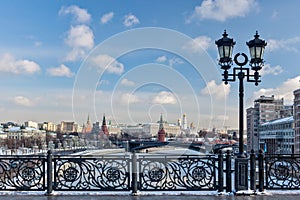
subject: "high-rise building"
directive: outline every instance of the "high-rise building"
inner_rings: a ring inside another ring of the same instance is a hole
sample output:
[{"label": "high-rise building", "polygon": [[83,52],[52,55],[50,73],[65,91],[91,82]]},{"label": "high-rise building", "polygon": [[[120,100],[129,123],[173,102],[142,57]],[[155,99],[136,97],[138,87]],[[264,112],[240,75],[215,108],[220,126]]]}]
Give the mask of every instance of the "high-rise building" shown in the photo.
[{"label": "high-rise building", "polygon": [[293,114],[294,110],[293,112],[294,106],[292,105],[284,105],[282,111],[281,109],[280,114],[281,118],[285,118],[288,117],[293,116]]},{"label": "high-rise building", "polygon": [[246,110],[247,116],[247,148],[248,152],[252,150],[250,149],[258,149],[258,128],[257,126],[258,116],[256,113],[256,109],[252,107]]},{"label": "high-rise building", "polygon": [[293,92],[294,94],[294,127],[295,133],[294,131],[295,137],[294,141],[295,143],[295,147],[294,152],[295,154],[299,154],[300,152],[300,89],[298,89]]},{"label": "high-rise building", "polygon": [[258,130],[259,125],[272,120],[281,118],[281,113],[283,112],[284,108],[284,100],[283,98],[279,99],[275,99],[274,95],[273,95],[269,97],[265,96],[259,96],[261,97],[255,100],[254,101],[254,107],[252,108],[248,108],[247,111],[247,142],[248,146],[247,147],[247,151],[250,152],[252,148],[254,151],[258,151],[259,147],[259,128]]},{"label": "high-rise building", "polygon": [[281,118],[280,112],[281,113],[284,107],[284,100],[283,98],[279,99],[275,99],[273,94],[271,97],[262,96],[254,101],[254,108],[259,111],[258,114],[259,118],[258,119],[259,124],[261,124],[271,120],[277,119]]}]

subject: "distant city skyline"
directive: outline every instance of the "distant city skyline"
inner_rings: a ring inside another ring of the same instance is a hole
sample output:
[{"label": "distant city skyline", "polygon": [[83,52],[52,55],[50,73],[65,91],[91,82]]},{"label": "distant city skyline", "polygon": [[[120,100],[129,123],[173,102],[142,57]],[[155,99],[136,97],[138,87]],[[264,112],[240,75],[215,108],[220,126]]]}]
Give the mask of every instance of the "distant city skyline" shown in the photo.
[{"label": "distant city skyline", "polygon": [[221,71],[217,63],[218,56],[214,41],[222,37],[224,29],[236,42],[233,53],[244,52],[249,56],[246,41],[252,40],[256,30],[267,43],[264,59],[265,65],[261,72],[262,81],[257,87],[250,83],[245,83],[245,109],[253,105],[253,100],[262,95],[284,98],[285,105],[293,104],[293,91],[300,88],[300,68],[297,60],[300,52],[300,28],[293,23],[300,18],[299,8],[300,1],[279,1],[273,2],[254,0],[208,0],[198,1],[186,0],[158,1],[160,0],[146,1],[134,0],[129,2],[118,0],[113,2],[108,0],[98,1],[53,1],[47,0],[11,1],[5,0],[1,2],[0,15],[0,85],[2,93],[0,99],[1,122],[13,121],[19,123],[30,120],[39,122],[50,121],[56,123],[63,121],[74,121],[80,125],[86,122],[88,114],[91,122],[101,121],[103,114],[114,123],[134,124],[158,121],[162,112],[165,121],[176,122],[186,112],[188,123],[193,122],[198,129],[215,127],[221,129],[228,127],[233,129],[238,127],[238,83],[232,83],[227,86],[222,82]]}]

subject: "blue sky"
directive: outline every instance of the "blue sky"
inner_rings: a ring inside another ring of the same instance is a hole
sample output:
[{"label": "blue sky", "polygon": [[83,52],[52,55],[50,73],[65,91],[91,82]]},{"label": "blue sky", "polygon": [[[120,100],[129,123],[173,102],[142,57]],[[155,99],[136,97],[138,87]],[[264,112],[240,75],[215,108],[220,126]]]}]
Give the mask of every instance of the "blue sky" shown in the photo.
[{"label": "blue sky", "polygon": [[300,50],[300,27],[296,25],[300,15],[299,10],[300,2],[295,0],[283,1],[239,0],[191,0],[113,1],[109,0],[95,1],[90,0],[80,1],[70,1],[6,0],[1,2],[0,13],[0,86],[2,93],[0,100],[1,121],[13,121],[21,123],[27,120],[60,122],[61,120],[70,121],[74,120],[81,125],[89,114],[92,121],[100,120],[103,114],[115,123],[127,123],[131,124],[158,121],[161,112],[169,122],[175,122],[186,112],[189,123],[194,122],[198,128],[226,127],[236,128],[238,124],[238,83],[231,83],[226,87],[222,82],[221,72],[217,64],[217,51],[214,41],[220,38],[225,29],[236,42],[234,53],[242,52],[249,53],[245,42],[253,39],[256,30],[268,44],[265,53],[265,65],[262,71],[262,83],[258,86],[245,82],[245,108],[253,105],[253,100],[261,95],[273,95],[277,98],[284,98],[287,105],[293,102],[293,90],[299,88],[300,72],[298,61]]}]

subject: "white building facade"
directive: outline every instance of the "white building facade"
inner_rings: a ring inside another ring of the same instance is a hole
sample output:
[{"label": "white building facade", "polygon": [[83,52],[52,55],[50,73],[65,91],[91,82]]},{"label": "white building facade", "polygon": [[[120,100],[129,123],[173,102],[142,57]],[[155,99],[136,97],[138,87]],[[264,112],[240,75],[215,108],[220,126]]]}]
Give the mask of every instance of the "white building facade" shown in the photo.
[{"label": "white building facade", "polygon": [[[129,126],[122,128],[122,132],[125,133],[126,133],[137,138],[151,138],[157,137],[157,134],[159,130],[159,123],[148,123],[138,126]],[[168,138],[169,137],[175,137],[180,135],[181,133],[181,129],[179,125],[165,123],[163,124],[165,132]]]},{"label": "white building facade", "polygon": [[275,120],[264,123],[259,126],[259,142],[260,148],[264,150],[266,152],[264,153],[273,154],[293,154],[295,145],[294,138],[294,121],[293,116],[289,117],[288,117]]}]

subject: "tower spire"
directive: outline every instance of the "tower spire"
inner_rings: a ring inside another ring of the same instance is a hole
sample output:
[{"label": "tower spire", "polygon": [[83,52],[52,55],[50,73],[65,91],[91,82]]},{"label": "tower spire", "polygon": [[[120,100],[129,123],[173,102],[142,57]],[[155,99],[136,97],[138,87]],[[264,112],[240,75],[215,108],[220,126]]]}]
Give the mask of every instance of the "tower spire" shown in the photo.
[{"label": "tower spire", "polygon": [[159,126],[158,137],[158,141],[161,142],[165,142],[165,132],[163,124],[163,120],[162,115],[161,113],[159,124],[160,122]]},{"label": "tower spire", "polygon": [[107,129],[105,114],[103,114],[103,117],[101,129],[100,133],[105,135],[108,136],[109,135],[108,128]]},{"label": "tower spire", "polygon": [[104,115],[103,113],[103,116],[102,125],[106,125],[105,113]]},{"label": "tower spire", "polygon": [[88,115],[86,125],[83,124],[83,133],[87,134],[92,132],[92,126],[91,126],[89,114]]},{"label": "tower spire", "polygon": [[163,122],[163,118],[161,113],[159,124],[159,130],[164,129]]},{"label": "tower spire", "polygon": [[90,123],[90,118],[88,113],[87,122],[88,123]]}]

